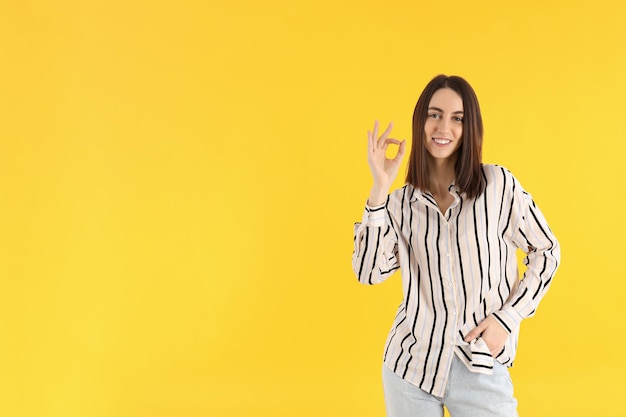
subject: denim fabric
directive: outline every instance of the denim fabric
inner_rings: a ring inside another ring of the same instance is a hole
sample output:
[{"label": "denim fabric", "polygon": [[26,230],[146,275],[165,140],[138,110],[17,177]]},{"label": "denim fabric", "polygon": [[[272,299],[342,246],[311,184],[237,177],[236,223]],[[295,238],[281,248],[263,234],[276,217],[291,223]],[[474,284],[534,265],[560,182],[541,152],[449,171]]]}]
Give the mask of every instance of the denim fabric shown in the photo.
[{"label": "denim fabric", "polygon": [[455,354],[448,379],[444,396],[440,397],[431,395],[401,378],[385,365],[383,365],[383,382],[387,412],[388,417],[440,417],[444,415],[443,406],[447,408],[451,417],[517,417],[517,402],[513,395],[513,388],[508,369],[495,361],[492,375],[483,374],[470,372]]}]

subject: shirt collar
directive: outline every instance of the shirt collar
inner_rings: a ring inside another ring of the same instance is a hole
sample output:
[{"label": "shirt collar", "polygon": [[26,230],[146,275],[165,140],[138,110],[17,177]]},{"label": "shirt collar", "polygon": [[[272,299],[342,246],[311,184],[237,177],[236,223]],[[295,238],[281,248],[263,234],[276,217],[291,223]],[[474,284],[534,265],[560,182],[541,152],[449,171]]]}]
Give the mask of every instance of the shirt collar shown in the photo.
[{"label": "shirt collar", "polygon": [[[411,184],[412,191],[411,195],[410,202],[413,202],[419,200],[423,201],[425,200],[434,203],[434,198],[429,191],[423,191],[414,187]],[[448,190],[455,198],[463,196],[460,191],[455,182],[453,182],[448,188]]]}]

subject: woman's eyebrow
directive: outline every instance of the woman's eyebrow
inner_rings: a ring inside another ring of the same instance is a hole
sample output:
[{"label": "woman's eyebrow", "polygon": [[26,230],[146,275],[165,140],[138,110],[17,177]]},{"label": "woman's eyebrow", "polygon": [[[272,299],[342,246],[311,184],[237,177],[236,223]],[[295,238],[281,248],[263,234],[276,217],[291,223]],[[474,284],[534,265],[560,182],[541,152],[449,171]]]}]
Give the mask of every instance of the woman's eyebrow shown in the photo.
[{"label": "woman's eyebrow", "polygon": [[[428,110],[432,110],[437,111],[443,113],[445,112],[441,109],[437,107],[432,107],[432,106],[428,108]],[[454,111],[456,112],[452,112],[452,114],[464,114],[464,111]]]}]

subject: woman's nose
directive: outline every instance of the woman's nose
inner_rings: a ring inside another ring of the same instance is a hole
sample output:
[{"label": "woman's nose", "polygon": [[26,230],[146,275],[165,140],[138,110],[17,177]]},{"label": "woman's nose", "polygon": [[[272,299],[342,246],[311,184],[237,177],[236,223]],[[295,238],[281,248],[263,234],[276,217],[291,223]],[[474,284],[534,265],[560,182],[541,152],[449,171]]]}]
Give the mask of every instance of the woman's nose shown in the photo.
[{"label": "woman's nose", "polygon": [[443,133],[447,133],[449,130],[449,122],[447,119],[443,118],[439,120],[438,126],[437,126],[439,131]]}]

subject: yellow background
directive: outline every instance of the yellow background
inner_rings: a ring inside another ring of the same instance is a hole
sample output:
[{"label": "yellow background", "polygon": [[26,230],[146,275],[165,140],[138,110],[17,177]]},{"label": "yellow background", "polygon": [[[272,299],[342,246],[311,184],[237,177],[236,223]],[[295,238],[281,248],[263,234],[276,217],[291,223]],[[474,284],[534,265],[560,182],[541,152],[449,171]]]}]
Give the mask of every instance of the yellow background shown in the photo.
[{"label": "yellow background", "polygon": [[399,276],[378,287],[361,287],[351,273],[352,223],[359,220],[371,181],[365,157],[365,134],[376,119],[396,122],[395,136],[409,139],[411,114],[420,91],[436,73],[460,74],[471,82],[480,98],[486,127],[484,161],[509,167],[543,210],[562,245],[562,266],[536,317],[523,323],[519,355],[512,372],[522,417],[625,415],[624,393],[624,227],[626,55],[626,3],[619,0],[499,2],[351,1],[207,1],[5,1],[0,19],[0,416],[384,416],[380,375],[383,344],[400,296]]}]

